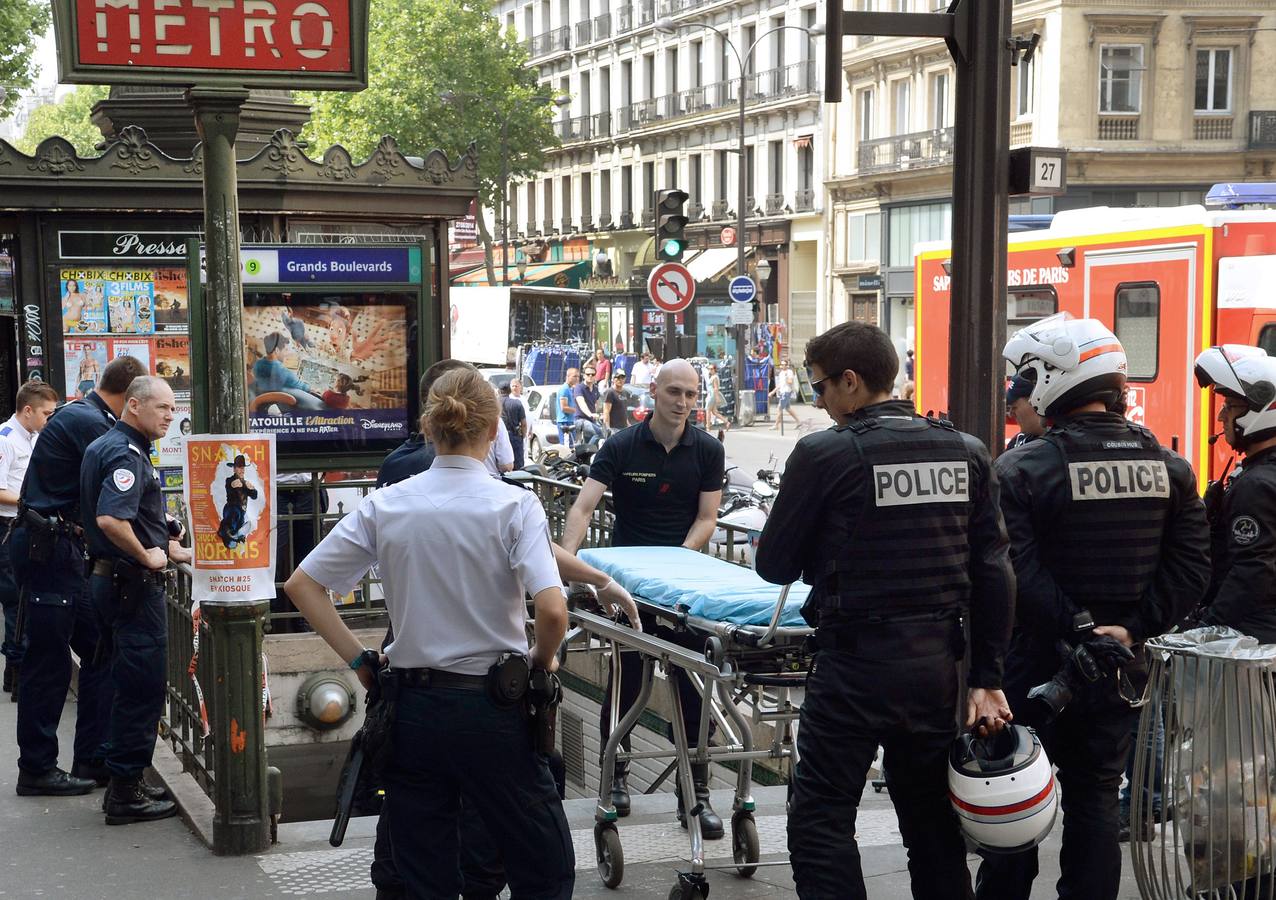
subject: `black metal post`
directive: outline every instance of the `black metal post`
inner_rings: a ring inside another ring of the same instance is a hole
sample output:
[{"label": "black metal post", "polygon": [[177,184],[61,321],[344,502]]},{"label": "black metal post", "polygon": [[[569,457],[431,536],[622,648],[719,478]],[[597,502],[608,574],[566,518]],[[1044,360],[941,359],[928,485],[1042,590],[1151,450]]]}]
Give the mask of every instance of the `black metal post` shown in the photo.
[{"label": "black metal post", "polygon": [[508,251],[509,245],[509,207],[508,192],[509,170],[509,157],[507,131],[509,116],[502,121],[500,137],[501,141],[501,185],[502,225],[501,229],[502,249],[502,285],[506,286],[510,284],[508,275],[509,259]]},{"label": "black metal post", "polygon": [[1000,354],[1006,338],[1006,292],[1009,148],[1009,69],[1012,51],[1007,44],[1011,27],[1011,0],[964,0],[969,12],[957,22],[966,29],[966,52],[953,52],[957,70],[956,83],[951,305],[950,316],[949,417],[963,430],[981,439],[995,455],[1004,444],[1004,365]]}]

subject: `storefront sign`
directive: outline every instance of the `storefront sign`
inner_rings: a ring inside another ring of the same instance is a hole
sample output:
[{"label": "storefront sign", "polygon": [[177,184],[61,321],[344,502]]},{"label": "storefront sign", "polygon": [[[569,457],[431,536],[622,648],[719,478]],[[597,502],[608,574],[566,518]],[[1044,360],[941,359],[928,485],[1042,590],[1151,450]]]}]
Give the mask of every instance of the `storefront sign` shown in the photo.
[{"label": "storefront sign", "polygon": [[228,84],[257,87],[294,87],[300,82],[313,89],[363,89],[367,80],[366,49],[367,0],[84,0],[54,0],[54,14],[60,81],[70,83]]},{"label": "storefront sign", "polygon": [[134,232],[58,231],[59,255],[64,260],[184,260],[186,256],[186,241],[192,237],[198,237],[198,233],[174,232]]},{"label": "storefront sign", "polygon": [[201,601],[209,599],[248,601],[275,597],[274,534],[277,522],[274,481],[276,469],[275,442],[273,434],[187,436],[183,443],[183,484],[193,542],[193,596]]},{"label": "storefront sign", "polygon": [[857,276],[857,289],[860,291],[878,291],[882,289],[883,285],[883,277],[879,274],[862,275]]},{"label": "storefront sign", "polygon": [[[240,273],[243,284],[265,284],[358,283],[399,284],[419,281],[421,276],[420,248],[414,247],[358,248],[320,246],[316,247],[283,247],[276,249],[245,247],[240,251]],[[206,282],[206,268],[201,263],[201,278]]]}]

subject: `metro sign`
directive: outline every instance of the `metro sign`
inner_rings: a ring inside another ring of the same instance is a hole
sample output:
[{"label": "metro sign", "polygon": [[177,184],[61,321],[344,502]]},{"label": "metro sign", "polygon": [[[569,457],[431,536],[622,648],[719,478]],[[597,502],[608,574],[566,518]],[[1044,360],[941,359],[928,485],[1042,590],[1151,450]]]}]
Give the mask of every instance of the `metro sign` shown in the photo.
[{"label": "metro sign", "polygon": [[220,84],[247,87],[300,87],[357,90],[367,86],[366,36],[368,0],[54,0],[60,81],[74,83]]}]

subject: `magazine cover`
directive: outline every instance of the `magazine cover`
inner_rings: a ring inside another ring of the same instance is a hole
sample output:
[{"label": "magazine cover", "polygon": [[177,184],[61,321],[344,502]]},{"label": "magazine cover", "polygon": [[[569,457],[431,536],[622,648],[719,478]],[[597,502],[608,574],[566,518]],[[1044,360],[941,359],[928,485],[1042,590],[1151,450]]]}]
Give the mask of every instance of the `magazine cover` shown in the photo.
[{"label": "magazine cover", "polygon": [[103,334],[108,332],[106,297],[106,277],[109,273],[105,270],[87,270],[63,269],[60,274],[61,303],[64,335]]},{"label": "magazine cover", "polygon": [[187,282],[187,273],[185,269],[155,269],[154,285],[155,327],[156,332],[170,332],[183,333],[188,330],[189,318],[189,305]]},{"label": "magazine cover", "polygon": [[78,339],[69,337],[64,339],[64,357],[66,389],[66,400],[83,399],[96,385],[102,372],[110,358],[108,340]]},{"label": "magazine cover", "polygon": [[154,291],[153,272],[135,272],[130,274],[146,277],[129,280],[115,280],[106,282],[106,297],[109,310],[110,331],[114,334],[149,334],[154,332]]},{"label": "magazine cover", "polygon": [[182,394],[188,397],[191,387],[189,337],[185,335],[165,335],[152,338],[152,373],[165,379],[180,400]]}]

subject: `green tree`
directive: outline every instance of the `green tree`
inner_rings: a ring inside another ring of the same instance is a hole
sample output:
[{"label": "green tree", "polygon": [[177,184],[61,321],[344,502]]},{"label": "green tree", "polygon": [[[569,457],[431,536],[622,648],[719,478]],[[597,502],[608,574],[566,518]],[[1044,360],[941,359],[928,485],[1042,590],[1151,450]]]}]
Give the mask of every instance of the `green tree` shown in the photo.
[{"label": "green tree", "polygon": [[67,138],[81,156],[92,155],[96,144],[104,140],[101,131],[90,120],[91,109],[96,102],[106,98],[109,89],[105,86],[79,85],[58,102],[44,105],[32,111],[26,129],[15,145],[24,153],[33,154],[39,143],[47,137],[56,135]]},{"label": "green tree", "polygon": [[50,26],[51,8],[48,0],[0,0],[0,86],[4,87],[5,97],[0,103],[0,116],[7,116],[14,108],[20,90],[31,87],[38,72],[38,63],[32,58],[37,42]]},{"label": "green tree", "polygon": [[[545,149],[558,144],[551,119],[552,105],[533,99],[544,94],[533,70],[526,67],[527,52],[512,30],[506,32],[492,15],[489,0],[398,0],[371,5],[369,32],[369,87],[360,93],[314,92],[298,97],[312,106],[313,117],[304,134],[315,149],[339,142],[358,160],[373,152],[382,134],[394,135],[405,153],[420,156],[437,147],[455,161],[473,141],[478,149],[479,203],[499,211],[503,134],[511,181],[541,172]],[[495,283],[491,238],[480,215],[478,221],[480,238],[485,248],[489,283]],[[452,103],[441,99],[446,92],[454,96]]]}]

